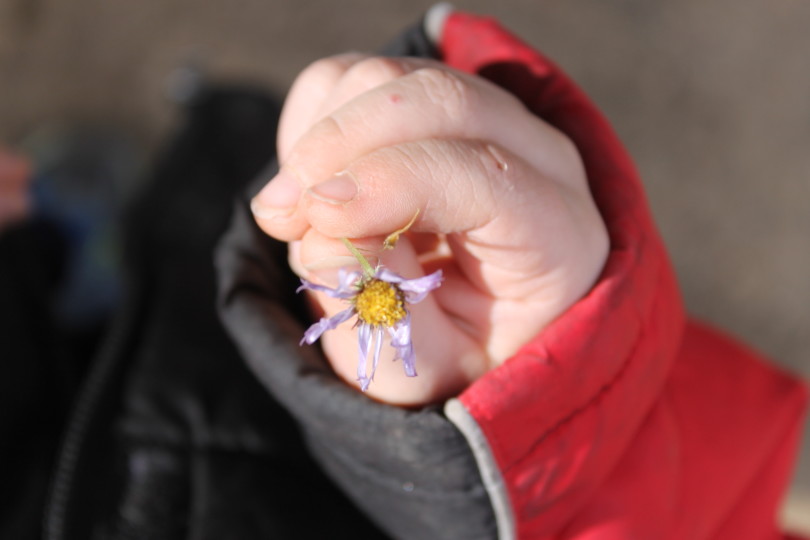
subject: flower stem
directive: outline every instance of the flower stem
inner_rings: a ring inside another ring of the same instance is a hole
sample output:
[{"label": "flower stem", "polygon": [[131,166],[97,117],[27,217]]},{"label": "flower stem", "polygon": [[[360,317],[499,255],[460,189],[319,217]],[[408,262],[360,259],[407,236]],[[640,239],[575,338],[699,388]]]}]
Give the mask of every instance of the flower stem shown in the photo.
[{"label": "flower stem", "polygon": [[367,260],[353,244],[345,237],[341,237],[341,240],[354,257],[357,259],[363,270],[365,275],[369,278],[373,278],[375,274],[375,270],[374,269]]}]

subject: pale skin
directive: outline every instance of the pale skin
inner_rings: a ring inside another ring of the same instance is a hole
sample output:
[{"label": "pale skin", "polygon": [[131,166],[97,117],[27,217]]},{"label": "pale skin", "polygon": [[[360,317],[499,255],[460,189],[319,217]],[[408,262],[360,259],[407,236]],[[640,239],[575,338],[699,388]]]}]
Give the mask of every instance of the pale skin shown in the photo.
[{"label": "pale skin", "polygon": [[[457,394],[489,370],[504,362],[593,288],[610,249],[605,225],[591,197],[579,153],[567,137],[526,110],[513,96],[481,78],[456,72],[435,61],[412,59],[389,59],[350,54],[319,60],[299,75],[285,104],[279,129],[278,148],[281,170],[252,201],[256,221],[267,234],[290,243],[289,260],[294,272],[309,280],[335,286],[336,269],[356,264],[340,239],[347,236],[369,258],[410,279],[442,268],[444,284],[421,303],[411,307],[418,377],[406,378],[400,365],[384,355],[367,395],[377,400],[397,405],[420,405],[442,401]],[[325,355],[338,375],[355,386],[358,335],[349,322],[321,337]],[[343,302],[312,293],[317,312],[331,316],[347,307]],[[408,231],[400,234],[394,250],[383,250],[385,238],[414,220]]]}]

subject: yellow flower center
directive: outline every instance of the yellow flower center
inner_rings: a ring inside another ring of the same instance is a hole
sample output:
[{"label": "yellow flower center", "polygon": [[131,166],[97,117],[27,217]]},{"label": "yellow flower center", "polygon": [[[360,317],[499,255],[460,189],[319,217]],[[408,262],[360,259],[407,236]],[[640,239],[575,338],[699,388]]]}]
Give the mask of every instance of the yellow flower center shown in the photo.
[{"label": "yellow flower center", "polygon": [[371,325],[391,327],[406,316],[402,292],[395,285],[378,279],[371,279],[364,285],[362,289],[354,299],[355,308],[359,317],[363,322]]}]

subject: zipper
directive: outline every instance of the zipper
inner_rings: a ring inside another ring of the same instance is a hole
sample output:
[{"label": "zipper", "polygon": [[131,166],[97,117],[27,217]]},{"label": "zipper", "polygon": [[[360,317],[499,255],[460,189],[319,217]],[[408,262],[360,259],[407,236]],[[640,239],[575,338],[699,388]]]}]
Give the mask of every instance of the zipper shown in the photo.
[{"label": "zipper", "polygon": [[125,307],[118,310],[108,335],[106,336],[76,399],[64,433],[55,465],[55,470],[43,516],[43,540],[68,540],[71,497],[76,486],[78,469],[81,465],[82,452],[87,442],[93,420],[97,418],[100,406],[105,397],[105,391],[114,386],[113,382],[125,360],[126,341],[137,333],[131,331],[135,325],[142,308],[142,299],[147,296],[138,290],[144,287],[132,287],[121,305]]}]

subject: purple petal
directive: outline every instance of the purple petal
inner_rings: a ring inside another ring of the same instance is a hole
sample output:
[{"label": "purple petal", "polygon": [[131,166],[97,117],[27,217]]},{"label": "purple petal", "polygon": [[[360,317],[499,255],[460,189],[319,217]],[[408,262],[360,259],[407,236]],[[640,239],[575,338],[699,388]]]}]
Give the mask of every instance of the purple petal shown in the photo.
[{"label": "purple petal", "polygon": [[357,294],[357,290],[353,286],[355,282],[360,276],[360,272],[348,272],[341,268],[338,273],[339,281],[338,287],[334,288],[317,284],[301,278],[301,286],[295,291],[298,292],[305,290],[310,290],[322,292],[333,298],[348,299],[352,298]]},{"label": "purple petal", "polygon": [[379,267],[376,272],[374,277],[381,280],[385,281],[389,283],[393,283],[398,284],[406,280],[405,278],[391,271],[384,267]]},{"label": "purple petal", "polygon": [[308,328],[299,344],[302,345],[305,343],[310,344],[314,343],[325,331],[334,329],[339,325],[349,319],[355,314],[355,309],[352,307],[338,313],[330,318],[322,318],[311,326]]},{"label": "purple petal", "polygon": [[398,288],[405,293],[406,301],[412,304],[422,301],[427,295],[431,291],[439,287],[442,281],[442,271],[438,270],[432,274],[415,279],[405,280],[397,284]]},{"label": "purple petal", "polygon": [[388,329],[391,339],[391,345],[395,348],[396,352],[395,360],[402,359],[404,369],[407,376],[412,377],[417,375],[415,367],[415,355],[411,335],[410,313],[403,320],[399,322],[393,327]]},{"label": "purple petal", "polygon": [[374,333],[373,337],[375,341],[375,348],[374,353],[371,374],[369,379],[373,381],[379,360],[381,352],[384,335],[384,331],[382,327],[378,327],[374,329]]},{"label": "purple petal", "polygon": [[370,384],[371,380],[366,374],[366,365],[367,359],[371,351],[372,329],[371,325],[365,324],[360,324],[358,331],[358,343],[359,347],[358,352],[357,377],[361,386],[361,390],[365,392]]}]

